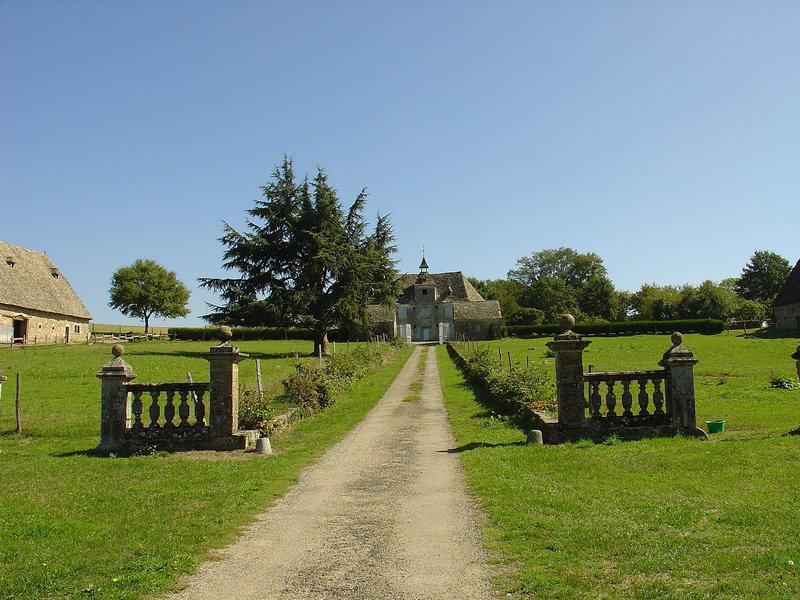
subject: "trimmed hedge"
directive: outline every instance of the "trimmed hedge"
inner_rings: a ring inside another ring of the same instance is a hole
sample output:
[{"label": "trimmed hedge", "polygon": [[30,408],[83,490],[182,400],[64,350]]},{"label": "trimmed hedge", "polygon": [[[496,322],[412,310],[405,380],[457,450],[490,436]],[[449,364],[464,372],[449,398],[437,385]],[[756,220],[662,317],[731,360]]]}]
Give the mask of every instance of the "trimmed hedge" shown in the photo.
[{"label": "trimmed hedge", "polygon": [[[646,334],[668,334],[677,331],[689,333],[718,334],[724,332],[725,326],[724,321],[713,319],[686,319],[682,320],[644,321],[631,321],[600,323],[579,323],[572,329],[577,333],[585,335],[623,335]],[[527,337],[548,336],[562,333],[559,324],[543,324],[541,325],[517,326],[505,326],[504,331],[504,336]]]},{"label": "trimmed hedge", "polygon": [[494,353],[484,346],[473,347],[470,352],[464,343],[447,342],[448,351],[460,368],[471,382],[485,390],[492,403],[503,413],[513,416],[516,425],[524,428],[537,420],[537,411],[545,411],[553,413],[557,410],[555,383],[551,375],[539,366],[532,364],[513,364],[509,367],[506,363],[499,361]]},{"label": "trimmed hedge", "polygon": [[[232,327],[233,340],[314,340],[314,334],[311,329],[301,328],[254,327]],[[218,339],[218,328],[214,326],[207,327],[177,327],[169,328],[169,334],[172,339],[197,341]],[[328,334],[329,341],[340,341],[337,330],[331,330]]]}]

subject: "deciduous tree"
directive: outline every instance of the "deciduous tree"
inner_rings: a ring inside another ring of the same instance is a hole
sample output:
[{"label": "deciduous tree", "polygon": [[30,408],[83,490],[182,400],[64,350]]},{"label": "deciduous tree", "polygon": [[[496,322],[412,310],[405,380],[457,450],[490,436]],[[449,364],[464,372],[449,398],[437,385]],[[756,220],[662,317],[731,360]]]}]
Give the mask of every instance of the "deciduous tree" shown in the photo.
[{"label": "deciduous tree", "polygon": [[168,318],[184,317],[189,314],[188,301],[191,293],[177,277],[175,272],[169,271],[152,259],[137,259],[132,265],[119,268],[112,276],[109,305],[128,316],[139,318],[144,321],[145,333],[149,333],[149,321],[152,316],[160,316]]},{"label": "deciduous tree", "polygon": [[736,293],[743,298],[758,301],[767,306],[771,305],[787,278],[791,269],[789,261],[776,253],[765,250],[759,250],[754,253],[743,270],[735,285]]}]

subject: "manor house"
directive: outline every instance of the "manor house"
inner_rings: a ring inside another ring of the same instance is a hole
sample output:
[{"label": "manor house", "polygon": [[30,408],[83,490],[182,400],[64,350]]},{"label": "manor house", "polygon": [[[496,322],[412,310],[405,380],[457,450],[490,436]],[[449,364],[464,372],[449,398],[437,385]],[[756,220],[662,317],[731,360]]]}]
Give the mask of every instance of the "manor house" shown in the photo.
[{"label": "manor house", "polygon": [[45,254],[0,241],[0,343],[35,344],[86,342],[89,334],[89,323],[91,316],[66,278]]},{"label": "manor house", "polygon": [[485,300],[466,278],[462,272],[430,273],[427,262],[423,256],[419,274],[404,274],[399,279],[401,291],[394,309],[381,305],[373,305],[369,307],[371,327],[374,332],[403,337],[411,341],[437,341],[441,331],[445,340],[465,336],[471,339],[489,339],[499,337],[500,333],[501,314],[499,302],[495,300]]}]

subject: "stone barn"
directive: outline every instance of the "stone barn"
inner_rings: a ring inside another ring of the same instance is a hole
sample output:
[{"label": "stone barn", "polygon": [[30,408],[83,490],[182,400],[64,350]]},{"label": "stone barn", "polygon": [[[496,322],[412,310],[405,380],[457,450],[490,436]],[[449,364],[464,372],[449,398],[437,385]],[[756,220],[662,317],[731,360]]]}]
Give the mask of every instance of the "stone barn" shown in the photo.
[{"label": "stone barn", "polygon": [[67,279],[45,254],[0,241],[0,343],[39,344],[86,342],[89,334],[89,323],[91,316]]},{"label": "stone barn", "polygon": [[473,339],[491,339],[501,336],[501,314],[499,302],[495,300],[485,300],[469,282],[462,272],[429,273],[427,262],[423,256],[419,274],[404,274],[399,279],[401,291],[395,309],[377,305],[368,307],[372,332],[401,336],[411,341],[434,341],[439,339],[440,328],[445,340],[463,336]]},{"label": "stone barn", "polygon": [[775,319],[775,327],[778,329],[800,329],[800,260],[798,260],[780,291],[773,304]]}]

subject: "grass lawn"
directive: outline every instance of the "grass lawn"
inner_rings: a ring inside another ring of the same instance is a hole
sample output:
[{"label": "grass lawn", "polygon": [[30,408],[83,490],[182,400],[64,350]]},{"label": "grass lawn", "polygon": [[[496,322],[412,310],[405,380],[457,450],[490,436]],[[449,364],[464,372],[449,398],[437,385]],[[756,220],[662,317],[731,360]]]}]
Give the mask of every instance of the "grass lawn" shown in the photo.
[{"label": "grass lawn", "polygon": [[[94,376],[111,357],[109,345],[0,350],[0,368],[7,376],[22,372],[23,437],[10,433],[13,429],[13,383],[9,377],[0,400],[0,598],[57,598],[66,597],[133,598],[170,589],[179,575],[189,572],[214,549],[234,540],[239,529],[293,484],[301,470],[355,425],[383,394],[412,350],[403,349],[393,361],[356,385],[329,409],[271,438],[276,454],[268,457],[238,453],[192,452],[124,458],[100,458],[85,454],[99,443],[99,381]],[[127,344],[125,358],[134,368],[138,382],[184,381],[187,369],[197,381],[208,381],[208,363],[200,356],[210,344],[199,342]],[[239,342],[238,346],[253,358],[261,358],[262,374],[269,393],[280,390],[280,380],[294,368],[293,352],[310,353],[312,342],[294,341]],[[255,360],[240,364],[242,383],[255,383]]]},{"label": "grass lawn", "polygon": [[[798,339],[758,339],[724,334],[716,336],[687,335],[685,343],[701,361],[695,369],[698,423],[711,418],[727,418],[727,431],[706,442],[680,438],[597,445],[585,442],[546,447],[524,446],[524,433],[491,416],[442,347],[438,351],[445,401],[470,486],[486,516],[483,526],[486,543],[497,564],[499,589],[520,597],[528,595],[545,598],[800,598],[800,436],[782,436],[800,425],[800,391],[766,390],[769,379],[777,375],[794,375],[790,357]],[[601,370],[652,368],[670,344],[667,336],[595,338],[583,360]],[[546,339],[534,340],[504,340],[492,343],[522,362],[527,355],[552,367],[552,359],[544,358]]]}]

